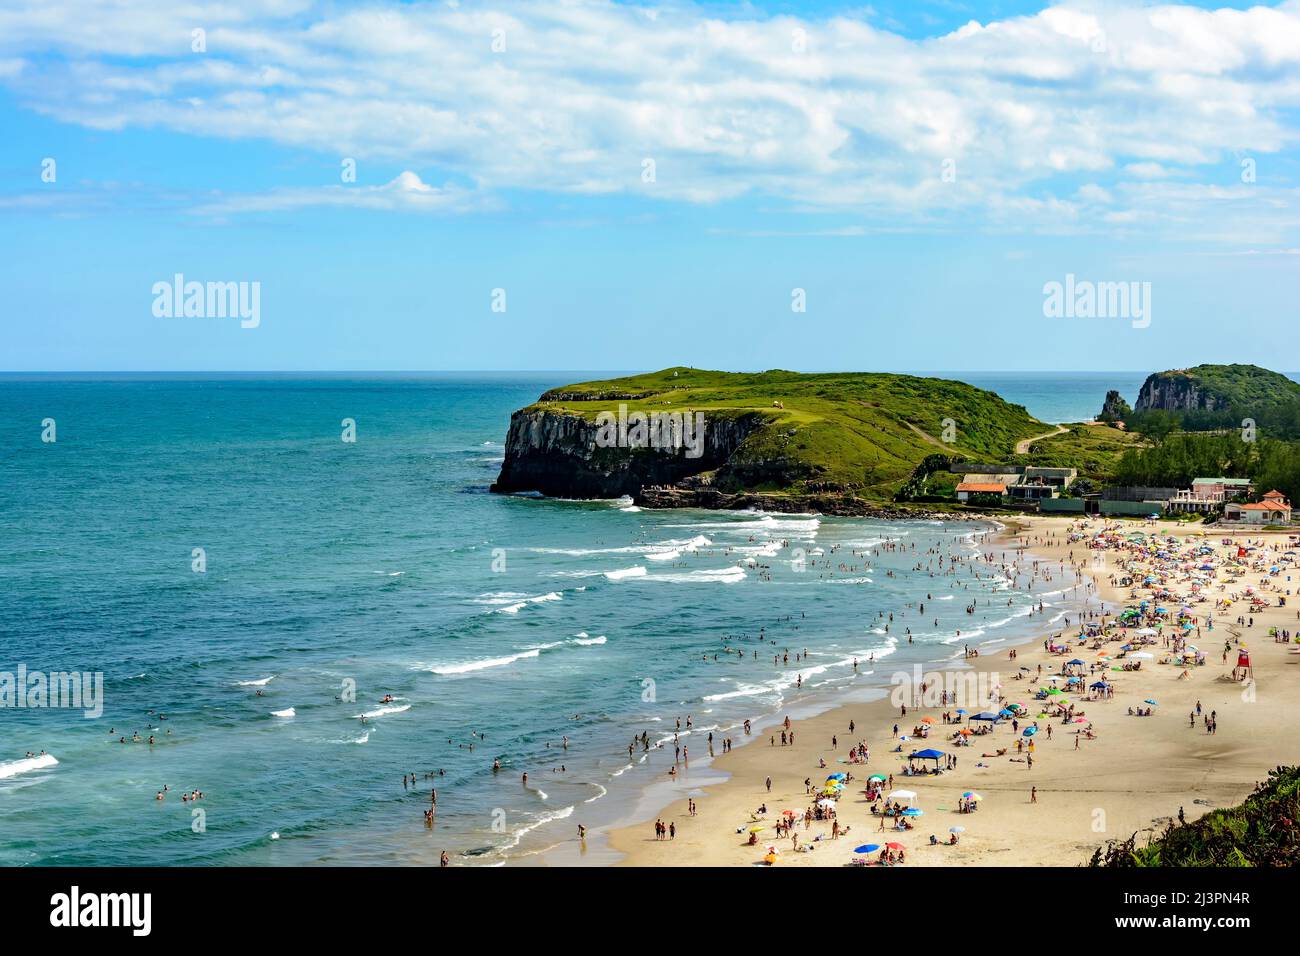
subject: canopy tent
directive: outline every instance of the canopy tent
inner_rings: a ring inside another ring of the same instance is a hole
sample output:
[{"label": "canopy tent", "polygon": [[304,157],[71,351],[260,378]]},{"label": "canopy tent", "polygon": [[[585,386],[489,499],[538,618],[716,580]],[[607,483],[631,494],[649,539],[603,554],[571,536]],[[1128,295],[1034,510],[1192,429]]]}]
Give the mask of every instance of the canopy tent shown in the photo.
[{"label": "canopy tent", "polygon": [[976,720],[997,722],[1003,719],[1003,718],[1000,714],[986,711],[970,716],[967,720]]},{"label": "canopy tent", "polygon": [[911,753],[907,758],[909,761],[914,759],[939,760],[945,757],[946,753],[933,749],[928,749]]}]

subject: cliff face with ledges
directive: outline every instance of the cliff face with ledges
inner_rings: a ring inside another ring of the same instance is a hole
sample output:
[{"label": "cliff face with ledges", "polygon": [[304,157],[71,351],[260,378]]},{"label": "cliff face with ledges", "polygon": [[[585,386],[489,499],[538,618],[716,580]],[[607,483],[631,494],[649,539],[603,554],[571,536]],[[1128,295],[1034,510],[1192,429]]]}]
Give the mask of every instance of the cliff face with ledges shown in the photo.
[{"label": "cliff face with ledges", "polygon": [[1198,379],[1184,372],[1173,371],[1154,374],[1148,377],[1141,390],[1135,407],[1137,411],[1161,410],[1172,411],[1216,410],[1228,407],[1228,400],[1208,391]]},{"label": "cliff face with ledges", "polygon": [[703,432],[703,453],[698,457],[687,457],[684,449],[670,451],[648,448],[598,447],[596,423],[576,414],[532,408],[513,413],[505,445],[505,459],[499,476],[491,490],[498,492],[537,491],[549,496],[575,498],[611,498],[626,495],[637,497],[644,487],[670,484],[723,467],[749,435],[764,424],[762,417],[756,414],[714,418],[706,417]]}]

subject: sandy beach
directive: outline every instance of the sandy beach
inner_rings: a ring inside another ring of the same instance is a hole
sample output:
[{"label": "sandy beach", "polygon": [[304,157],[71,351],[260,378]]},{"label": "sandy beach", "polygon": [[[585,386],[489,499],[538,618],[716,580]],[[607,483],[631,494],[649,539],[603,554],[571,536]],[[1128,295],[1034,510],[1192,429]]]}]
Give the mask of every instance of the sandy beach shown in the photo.
[{"label": "sandy beach", "polygon": [[[1222,574],[1202,591],[1210,599],[1193,607],[1198,626],[1188,637],[1206,656],[1200,667],[1160,662],[1168,649],[1156,643],[1138,671],[1105,670],[1114,692],[1104,701],[1070,693],[1081,721],[1037,720],[1041,705],[1031,698],[1039,683],[1076,655],[1092,664],[1100,652],[1078,647],[1079,620],[1044,629],[1038,640],[1015,647],[1000,645],[969,661],[926,667],[927,674],[950,666],[985,673],[1007,702],[1023,702],[1031,708],[1016,730],[1008,719],[966,747],[952,747],[948,736],[963,725],[942,723],[942,714],[963,705],[908,707],[905,718],[890,699],[840,706],[813,718],[793,721],[794,745],[781,746],[779,728],[755,729],[755,739],[718,756],[706,767],[710,780],[725,772],[725,783],[693,786],[692,767],[679,765],[675,784],[682,797],[660,811],[659,819],[675,827],[674,839],[655,839],[653,820],[609,832],[608,843],[631,866],[740,866],[761,864],[769,846],[781,851],[778,866],[842,866],[850,863],[859,844],[902,843],[908,865],[1078,866],[1105,842],[1138,833],[1140,843],[1181,811],[1191,820],[1211,809],[1238,803],[1277,765],[1300,762],[1300,742],[1290,728],[1300,708],[1300,654],[1269,636],[1270,626],[1295,632],[1296,609],[1276,606],[1292,587],[1286,567],[1276,576],[1254,572],[1226,582]],[[996,563],[1015,560],[1026,574],[1036,558],[1042,589],[1070,587],[1091,613],[1114,615],[1132,603],[1132,589],[1111,583],[1124,552],[1088,550],[1087,541],[1068,541],[1074,518],[1018,518],[1004,533],[985,539],[983,550]],[[923,814],[905,834],[871,813],[863,782],[873,773],[893,775],[893,788],[914,791]],[[1224,537],[1239,543],[1286,544],[1286,534],[1129,522],[1114,528],[1177,536],[1180,546],[1206,542],[1225,555]],[[847,833],[833,839],[831,822],[801,819],[821,784],[831,772],[852,772],[834,813]],[[957,767],[937,776],[901,776],[908,752],[932,747],[957,757]],[[1222,661],[1225,640],[1247,644],[1254,670],[1254,687],[1232,679],[1237,647]],[[792,840],[770,828],[784,810],[796,811],[798,842],[812,852],[794,852]],[[925,717],[933,720],[928,739],[898,743],[892,728],[908,735]],[[1031,765],[1015,747],[1025,727],[1036,723]],[[1048,654],[1045,639],[1061,632],[1070,643],[1069,654]],[[970,790],[981,795],[976,813],[958,813],[959,797]],[[861,741],[871,750],[867,764],[844,762],[850,749]],[[1242,595],[1252,585],[1271,606],[1252,612]],[[1209,733],[1204,718],[1188,721],[1199,700],[1203,715],[1216,714],[1216,732]],[[671,750],[653,755],[666,777],[673,758]],[[1151,716],[1131,716],[1147,700],[1158,701]],[[957,845],[946,845],[953,826],[966,827]],[[757,845],[748,845],[749,827],[762,826]],[[1108,526],[1094,518],[1085,529],[1090,536]],[[1239,597],[1228,608],[1210,610],[1230,594]],[[1237,626],[1238,616],[1253,617],[1253,626]],[[1109,642],[1100,653],[1115,652],[1120,644]],[[1201,626],[1212,615],[1213,631]]]}]

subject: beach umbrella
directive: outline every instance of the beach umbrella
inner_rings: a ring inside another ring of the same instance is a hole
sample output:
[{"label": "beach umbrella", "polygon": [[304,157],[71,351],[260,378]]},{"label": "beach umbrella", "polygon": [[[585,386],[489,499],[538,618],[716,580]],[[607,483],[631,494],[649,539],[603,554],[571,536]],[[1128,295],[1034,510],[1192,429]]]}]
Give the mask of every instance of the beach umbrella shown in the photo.
[{"label": "beach umbrella", "polygon": [[895,842],[891,842],[886,844],[886,848],[897,850],[904,850],[905,848],[903,845]]},{"label": "beach umbrella", "polygon": [[888,778],[884,775],[880,774],[872,774],[866,779],[869,781],[884,781]]},{"label": "beach umbrella", "polygon": [[1022,732],[1022,736],[1027,737],[1033,736],[1036,732],[1036,727],[1027,727]]},{"label": "beach umbrella", "polygon": [[956,709],[955,713],[964,715],[968,712],[964,709]]},{"label": "beach umbrella", "polygon": [[965,832],[966,828],[960,825],[949,828],[951,833],[960,833]]},{"label": "beach umbrella", "polygon": [[865,844],[855,848],[853,852],[865,854],[873,853],[881,849],[881,846],[877,844]]},{"label": "beach umbrella", "polygon": [[886,799],[891,801],[900,800],[912,800],[916,799],[916,793],[909,790],[896,790],[889,794]]},{"label": "beach umbrella", "polygon": [[767,828],[762,824],[749,827],[749,832],[754,833],[761,832]]},{"label": "beach umbrella", "polygon": [[1147,699],[1143,702],[1155,706],[1158,702],[1153,699]]},{"label": "beach umbrella", "polygon": [[830,799],[825,798],[817,802],[819,807],[820,806],[824,808],[832,807],[836,806],[835,801]]},{"label": "beach umbrella", "polygon": [[934,718],[926,716],[922,718],[921,722],[926,724],[930,724],[934,722]]},{"label": "beach umbrella", "polygon": [[924,814],[924,811],[918,808],[909,808],[902,811],[902,816],[914,817],[918,817]]}]

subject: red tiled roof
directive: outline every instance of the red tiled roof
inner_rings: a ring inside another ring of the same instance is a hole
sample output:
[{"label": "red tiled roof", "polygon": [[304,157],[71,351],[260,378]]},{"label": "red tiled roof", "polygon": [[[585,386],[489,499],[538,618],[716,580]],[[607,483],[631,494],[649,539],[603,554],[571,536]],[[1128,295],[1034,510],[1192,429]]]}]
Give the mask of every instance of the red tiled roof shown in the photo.
[{"label": "red tiled roof", "polygon": [[1285,500],[1286,496],[1279,491],[1275,490],[1272,490],[1262,496],[1262,500],[1277,499]]},{"label": "red tiled roof", "polygon": [[1261,511],[1271,511],[1276,512],[1292,510],[1289,505],[1283,504],[1274,500],[1260,502],[1242,505],[1242,510]]},{"label": "red tiled roof", "polygon": [[961,482],[956,489],[957,492],[1003,494],[1007,491],[1004,483],[980,482]]}]

